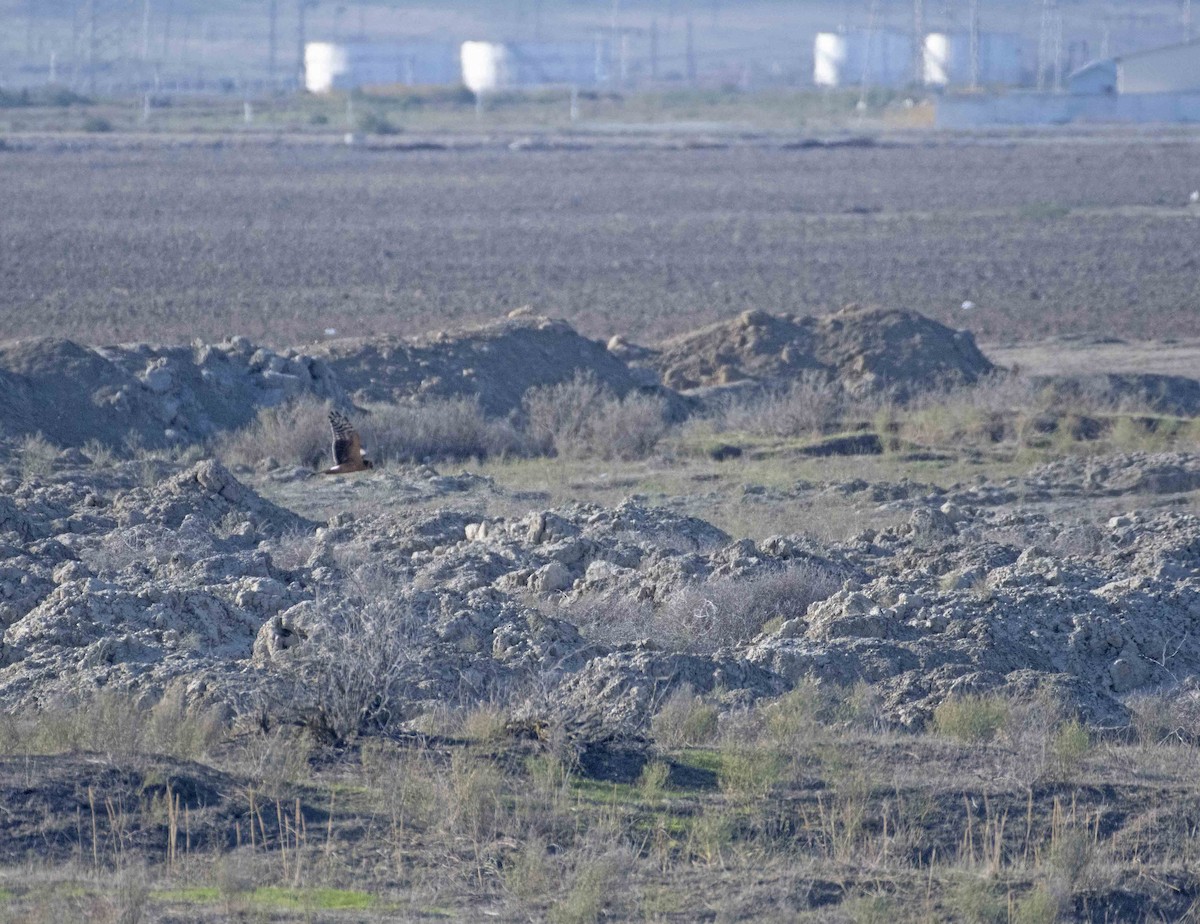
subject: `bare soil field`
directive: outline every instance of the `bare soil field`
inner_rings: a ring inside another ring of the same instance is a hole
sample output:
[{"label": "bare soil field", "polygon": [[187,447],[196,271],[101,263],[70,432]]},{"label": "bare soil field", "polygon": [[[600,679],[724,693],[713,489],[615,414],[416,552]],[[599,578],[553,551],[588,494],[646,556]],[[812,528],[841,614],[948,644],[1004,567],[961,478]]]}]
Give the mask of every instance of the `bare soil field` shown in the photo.
[{"label": "bare soil field", "polygon": [[0,339],[53,333],[86,342],[219,340],[237,332],[280,347],[320,339],[328,327],[343,335],[411,333],[501,314],[523,305],[569,320],[589,336],[663,337],[752,308],[809,315],[854,302],[912,308],[954,326],[970,326],[983,343],[1087,332],[1138,339],[1200,336],[1194,291],[1196,211],[1186,203],[1197,182],[1192,139],[1130,137],[989,139],[976,143],[925,136],[853,146],[789,146],[784,139],[558,139],[554,144],[498,138],[366,150],[316,143],[171,143],[169,139],[11,141],[0,157],[5,206],[0,212]]}]

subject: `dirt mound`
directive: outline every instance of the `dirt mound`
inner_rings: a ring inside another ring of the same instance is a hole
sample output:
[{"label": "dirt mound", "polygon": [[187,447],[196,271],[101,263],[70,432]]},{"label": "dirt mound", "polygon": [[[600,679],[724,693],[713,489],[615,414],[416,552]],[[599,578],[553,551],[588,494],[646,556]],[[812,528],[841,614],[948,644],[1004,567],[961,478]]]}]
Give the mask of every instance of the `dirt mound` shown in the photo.
[{"label": "dirt mound", "polygon": [[504,415],[520,406],[523,395],[530,388],[569,381],[579,373],[590,373],[619,397],[654,381],[630,368],[600,342],[581,336],[565,321],[516,312],[502,321],[456,331],[441,331],[410,338],[389,337],[334,341],[312,348],[357,402],[394,402],[424,397],[477,397],[487,414]]},{"label": "dirt mound", "polygon": [[239,336],[219,344],[167,347],[138,344],[91,348],[61,339],[19,340],[0,344],[0,433],[12,437],[40,432],[57,445],[79,447],[92,438],[112,447],[129,441],[151,448],[203,440],[221,431],[238,428],[252,420],[259,408],[277,405],[302,393],[335,400],[342,394],[323,362],[293,351],[277,353],[257,347]]},{"label": "dirt mound", "polygon": [[833,376],[855,393],[892,389],[902,396],[927,389],[972,383],[994,368],[976,346],[971,333],[951,329],[912,311],[850,306],[836,313],[819,317],[798,317],[753,311],[666,342],[648,362],[670,389],[685,390],[750,381],[771,385],[786,382],[809,370]]}]

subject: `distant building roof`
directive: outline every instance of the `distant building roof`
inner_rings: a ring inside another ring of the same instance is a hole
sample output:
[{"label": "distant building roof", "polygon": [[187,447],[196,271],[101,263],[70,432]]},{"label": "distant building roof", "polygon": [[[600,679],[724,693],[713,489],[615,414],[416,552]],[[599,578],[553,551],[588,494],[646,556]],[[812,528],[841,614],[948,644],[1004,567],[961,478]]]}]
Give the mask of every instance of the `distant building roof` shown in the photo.
[{"label": "distant building roof", "polygon": [[1112,93],[1127,94],[1150,93],[1200,92],[1200,39],[1186,42],[1137,51],[1088,63],[1069,76],[1068,85],[1073,93]]}]

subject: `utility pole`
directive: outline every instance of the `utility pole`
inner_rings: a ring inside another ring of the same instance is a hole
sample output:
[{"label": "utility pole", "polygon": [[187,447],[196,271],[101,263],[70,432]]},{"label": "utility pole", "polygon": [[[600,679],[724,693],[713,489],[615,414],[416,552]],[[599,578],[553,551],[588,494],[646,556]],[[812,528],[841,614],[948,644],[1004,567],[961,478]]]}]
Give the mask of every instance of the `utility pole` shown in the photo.
[{"label": "utility pole", "polygon": [[172,30],[172,22],[174,7],[174,0],[166,0],[163,32],[162,53],[160,57],[164,61],[170,61],[170,49]]},{"label": "utility pole", "polygon": [[658,21],[656,16],[652,21],[650,31],[650,76],[652,82],[657,82],[659,74],[659,68],[658,64],[659,50],[658,41],[659,43]]},{"label": "utility pole", "polygon": [[268,5],[268,81],[272,90],[275,89],[277,62],[278,34],[277,30],[278,20],[278,0],[269,0]]},{"label": "utility pole", "polygon": [[97,88],[97,46],[98,42],[97,33],[97,0],[88,0],[87,11],[88,22],[87,27],[87,65],[88,75],[87,84],[89,94],[94,96]]},{"label": "utility pole", "polygon": [[923,0],[913,0],[912,40],[913,72],[913,82],[919,85],[923,82],[925,77],[924,58],[924,45],[925,27],[924,4]]},{"label": "utility pole", "polygon": [[687,79],[690,86],[695,86],[697,78],[697,70],[695,50],[693,20],[689,15],[686,22],[686,63]]},{"label": "utility pole", "polygon": [[1052,53],[1051,40],[1051,19],[1054,0],[1042,0],[1037,57],[1037,74],[1036,87],[1039,92],[1044,92],[1046,88],[1046,79]]},{"label": "utility pole", "polygon": [[860,89],[859,108],[865,108],[870,85],[872,58],[875,48],[875,36],[879,12],[879,0],[871,0],[868,10],[868,21],[866,33],[866,41]]},{"label": "utility pole", "polygon": [[297,72],[298,86],[301,91],[305,90],[307,86],[306,77],[306,62],[305,57],[307,40],[306,39],[306,17],[308,6],[313,5],[313,0],[297,0],[297,35],[298,49]]},{"label": "utility pole", "polygon": [[141,30],[141,44],[140,55],[142,63],[144,64],[149,60],[150,52],[151,0],[144,0],[143,4]]},{"label": "utility pole", "polygon": [[34,37],[36,10],[36,0],[27,0],[26,7],[26,43],[26,56],[31,64],[35,54],[35,41]]},{"label": "utility pole", "polygon": [[970,90],[977,90],[979,86],[980,74],[980,36],[979,7],[978,0],[970,0],[969,19],[970,73]]}]

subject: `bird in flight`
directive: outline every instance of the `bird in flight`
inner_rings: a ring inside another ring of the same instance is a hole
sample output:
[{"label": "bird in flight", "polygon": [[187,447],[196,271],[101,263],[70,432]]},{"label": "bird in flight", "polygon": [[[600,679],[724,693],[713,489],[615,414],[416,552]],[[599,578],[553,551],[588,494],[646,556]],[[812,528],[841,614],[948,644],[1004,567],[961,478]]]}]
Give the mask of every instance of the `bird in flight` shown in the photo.
[{"label": "bird in flight", "polygon": [[365,458],[359,435],[346,417],[335,409],[328,412],[333,435],[333,451],[335,466],[325,470],[323,474],[345,474],[373,468],[373,463]]}]

